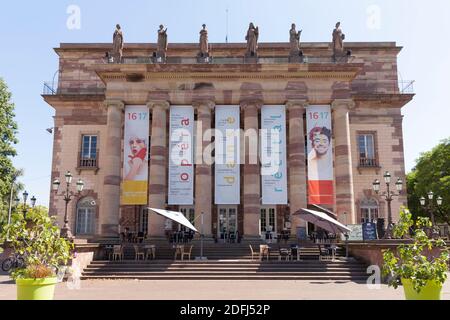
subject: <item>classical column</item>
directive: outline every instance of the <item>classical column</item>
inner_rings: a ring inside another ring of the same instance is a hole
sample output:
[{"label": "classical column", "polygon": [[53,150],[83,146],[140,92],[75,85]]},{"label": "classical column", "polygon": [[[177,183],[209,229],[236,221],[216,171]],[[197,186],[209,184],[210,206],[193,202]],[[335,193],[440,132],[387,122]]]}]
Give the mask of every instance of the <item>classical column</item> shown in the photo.
[{"label": "classical column", "polygon": [[244,179],[244,195],[243,199],[244,223],[244,237],[249,238],[260,237],[259,223],[260,219],[261,196],[260,181],[261,170],[259,162],[258,151],[259,130],[258,111],[262,105],[261,101],[255,100],[257,101],[246,101],[241,103],[241,105],[244,110],[244,127],[245,135],[254,138],[244,141],[245,162],[243,167]]},{"label": "classical column", "polygon": [[289,152],[288,159],[289,181],[289,199],[291,219],[291,236],[296,236],[297,227],[305,226],[305,223],[297,216],[293,215],[294,213],[303,208],[307,208],[307,190],[306,167],[305,136],[305,132],[303,115],[308,104],[306,100],[291,100],[287,104],[289,127],[289,137],[288,148]]},{"label": "classical column", "polygon": [[101,233],[102,236],[118,236],[118,231],[120,211],[120,195],[121,173],[122,153],[121,147],[124,104],[122,101],[112,100],[107,100],[105,103],[107,107],[107,131],[105,157],[103,194],[101,206],[102,206],[102,213],[100,217]]},{"label": "classical column", "polygon": [[[352,165],[351,154],[351,142],[349,116],[349,109],[353,108],[355,104],[352,99],[337,99],[332,104],[334,123],[335,149],[335,166],[336,188],[336,211],[339,221],[350,224],[356,223],[354,194],[353,185]],[[350,217],[350,221],[344,221],[345,212]]]},{"label": "classical column", "polygon": [[[152,113],[151,145],[150,156],[149,200],[149,206],[158,209],[166,209],[167,182],[167,168],[168,164],[167,139],[167,115],[170,105],[168,101],[150,101],[147,105]],[[165,218],[152,212],[149,218],[149,236],[153,238],[163,237],[165,234]]]},{"label": "classical column", "polygon": [[204,101],[195,101],[193,104],[197,111],[197,140],[194,160],[196,164],[195,177],[195,213],[196,219],[195,226],[200,231],[202,227],[201,224],[201,213],[204,212],[203,232],[206,237],[212,237],[212,168],[210,163],[203,158],[203,153],[207,146],[211,144],[211,136],[205,136],[206,132],[211,129],[211,112],[215,105],[213,101],[208,100]]}]

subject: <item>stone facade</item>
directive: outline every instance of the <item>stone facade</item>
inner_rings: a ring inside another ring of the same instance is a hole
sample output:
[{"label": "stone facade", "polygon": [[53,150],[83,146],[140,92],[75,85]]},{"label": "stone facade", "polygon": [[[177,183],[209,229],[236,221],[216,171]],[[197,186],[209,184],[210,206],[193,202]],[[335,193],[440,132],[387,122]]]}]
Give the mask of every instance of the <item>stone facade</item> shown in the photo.
[{"label": "stone facade", "polygon": [[[345,43],[352,54],[344,63],[333,63],[333,53],[329,43],[301,43],[305,63],[289,63],[290,46],[284,43],[259,43],[257,63],[245,63],[246,44],[213,44],[212,63],[197,63],[198,44],[171,44],[167,51],[167,63],[154,64],[149,58],[156,49],[155,44],[127,44],[123,49],[123,64],[108,64],[103,57],[111,44],[62,44],[56,51],[60,59],[58,90],[53,95],[44,95],[44,99],[55,109],[55,129],[52,172],[52,179],[63,179],[65,171],[71,171],[86,182],[86,191],[79,197],[90,196],[95,200],[95,231],[90,237],[117,236],[125,221],[128,227],[141,221],[136,217],[136,207],[120,207],[120,184],[122,180],[124,105],[147,105],[151,114],[150,132],[151,144],[149,167],[149,203],[156,207],[178,210],[177,206],[167,207],[167,186],[169,111],[171,105],[194,105],[197,120],[202,120],[203,132],[214,126],[215,105],[235,105],[241,107],[241,128],[259,130],[260,108],[264,105],[286,105],[287,129],[288,186],[289,206],[281,205],[275,206],[278,232],[288,220],[292,223],[292,232],[304,223],[290,214],[307,206],[307,171],[305,141],[306,131],[305,108],[309,105],[330,105],[332,109],[334,134],[335,204],[331,209],[337,214],[340,221],[347,223],[359,223],[361,219],[360,203],[370,197],[379,202],[379,217],[386,217],[386,203],[371,191],[372,182],[386,171],[405,180],[401,109],[414,97],[399,91],[397,71],[397,56],[401,49],[394,42],[378,43]],[[241,205],[236,207],[238,215],[237,222],[239,233],[247,238],[258,237],[261,201],[259,165],[246,164],[241,166]],[[214,171],[212,166],[203,164],[195,167],[195,216],[205,213],[205,235],[217,235],[218,207],[214,203]],[[98,136],[98,161],[95,168],[80,168],[81,137],[87,133]],[[361,166],[358,149],[358,133],[374,133],[377,165]],[[152,237],[164,237],[164,218],[150,214],[147,230]],[[52,194],[50,201],[50,212],[62,221],[64,213],[64,200]],[[400,206],[406,203],[406,195],[393,200],[393,219],[397,220]],[[71,229],[75,231],[77,203],[74,199],[69,207]],[[210,141],[203,141],[203,146],[207,146]]]}]

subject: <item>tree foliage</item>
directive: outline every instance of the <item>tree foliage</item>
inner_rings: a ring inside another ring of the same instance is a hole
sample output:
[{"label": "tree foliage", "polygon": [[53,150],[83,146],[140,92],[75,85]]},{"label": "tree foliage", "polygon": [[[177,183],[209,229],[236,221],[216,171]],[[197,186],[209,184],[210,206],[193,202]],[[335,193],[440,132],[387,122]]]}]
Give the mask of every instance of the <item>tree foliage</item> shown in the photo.
[{"label": "tree foliage", "polygon": [[[430,151],[422,154],[417,161],[416,167],[407,176],[408,202],[408,208],[419,216],[429,216],[429,212],[420,205],[419,199],[423,197],[427,198],[427,203],[429,203],[427,196],[428,192],[432,191],[435,196],[433,200],[435,207],[434,212],[437,223],[442,222],[450,223],[450,138],[447,138]],[[443,199],[443,205],[440,207],[436,207],[436,196],[441,196]]]},{"label": "tree foliage", "polygon": [[0,227],[7,214],[11,188],[11,185],[16,175],[17,177],[17,172],[12,163],[12,157],[16,156],[16,152],[14,145],[18,143],[16,136],[17,134],[17,124],[14,120],[15,115],[14,112],[14,105],[11,101],[11,95],[5,82],[0,77]]},{"label": "tree foliage", "polygon": [[22,208],[18,207],[17,213],[12,214],[12,224],[5,226],[0,235],[0,242],[6,243],[12,248],[15,253],[19,254],[24,258],[25,266],[15,269],[11,274],[14,279],[22,278],[29,279],[43,278],[56,275],[56,271],[61,265],[65,265],[72,256],[73,244],[60,236],[60,230],[56,223],[55,218],[48,215],[46,208],[42,207],[38,207],[27,210],[27,214],[25,219],[22,212]]},{"label": "tree foliage", "polygon": [[394,234],[396,238],[406,237],[413,228],[413,243],[399,245],[395,251],[389,250],[383,250],[383,257],[384,262],[383,269],[383,274],[389,277],[389,285],[397,288],[401,283],[402,279],[411,280],[414,290],[419,293],[426,286],[429,281],[433,281],[441,285],[446,282],[448,269],[449,251],[444,240],[440,239],[430,239],[425,230],[431,226],[430,218],[419,217],[415,223],[409,210],[402,208],[400,215],[400,223],[394,227]]}]

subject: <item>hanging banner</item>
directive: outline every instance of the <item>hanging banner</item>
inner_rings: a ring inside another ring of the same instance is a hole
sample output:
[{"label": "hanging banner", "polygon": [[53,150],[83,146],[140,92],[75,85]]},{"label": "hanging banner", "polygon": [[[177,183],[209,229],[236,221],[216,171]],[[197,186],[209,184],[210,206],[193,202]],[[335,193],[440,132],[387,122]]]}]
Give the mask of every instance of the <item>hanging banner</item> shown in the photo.
[{"label": "hanging banner", "polygon": [[331,106],[309,106],[307,110],[308,168],[308,203],[319,205],[334,205],[334,181],[333,160],[332,137],[332,131]]},{"label": "hanging banner", "polygon": [[124,149],[123,170],[123,178],[121,200],[121,205],[147,205],[148,195],[148,168],[149,124],[149,112],[147,106],[126,106],[125,111]]},{"label": "hanging banner", "polygon": [[216,106],[215,119],[215,204],[222,205],[236,205],[240,204],[240,106]]},{"label": "hanging banner", "polygon": [[169,156],[168,205],[194,205],[194,186],[193,145],[194,137],[193,139],[194,120],[194,109],[190,106],[172,106],[170,110],[170,133]]},{"label": "hanging banner", "polygon": [[262,195],[262,205],[288,205],[287,188],[287,169],[286,165],[287,161],[286,150],[286,110],[285,106],[263,106],[261,110],[261,173]]}]

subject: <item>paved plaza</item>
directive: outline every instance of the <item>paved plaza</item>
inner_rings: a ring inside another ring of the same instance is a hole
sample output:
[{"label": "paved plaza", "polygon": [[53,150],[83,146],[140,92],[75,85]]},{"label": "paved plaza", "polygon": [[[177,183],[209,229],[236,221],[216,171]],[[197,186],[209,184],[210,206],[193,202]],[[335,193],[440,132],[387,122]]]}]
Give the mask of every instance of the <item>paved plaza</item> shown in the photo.
[{"label": "paved plaza", "polygon": [[[55,299],[60,300],[404,300],[403,288],[395,290],[384,285],[379,289],[369,289],[367,285],[350,282],[319,282],[297,281],[171,281],[146,281],[97,280],[93,281],[81,281],[79,289],[74,288],[64,283],[58,285],[55,294]],[[16,296],[16,287],[8,276],[0,275],[0,300],[14,300]],[[443,291],[442,298],[450,301],[450,281],[446,281]]]}]

